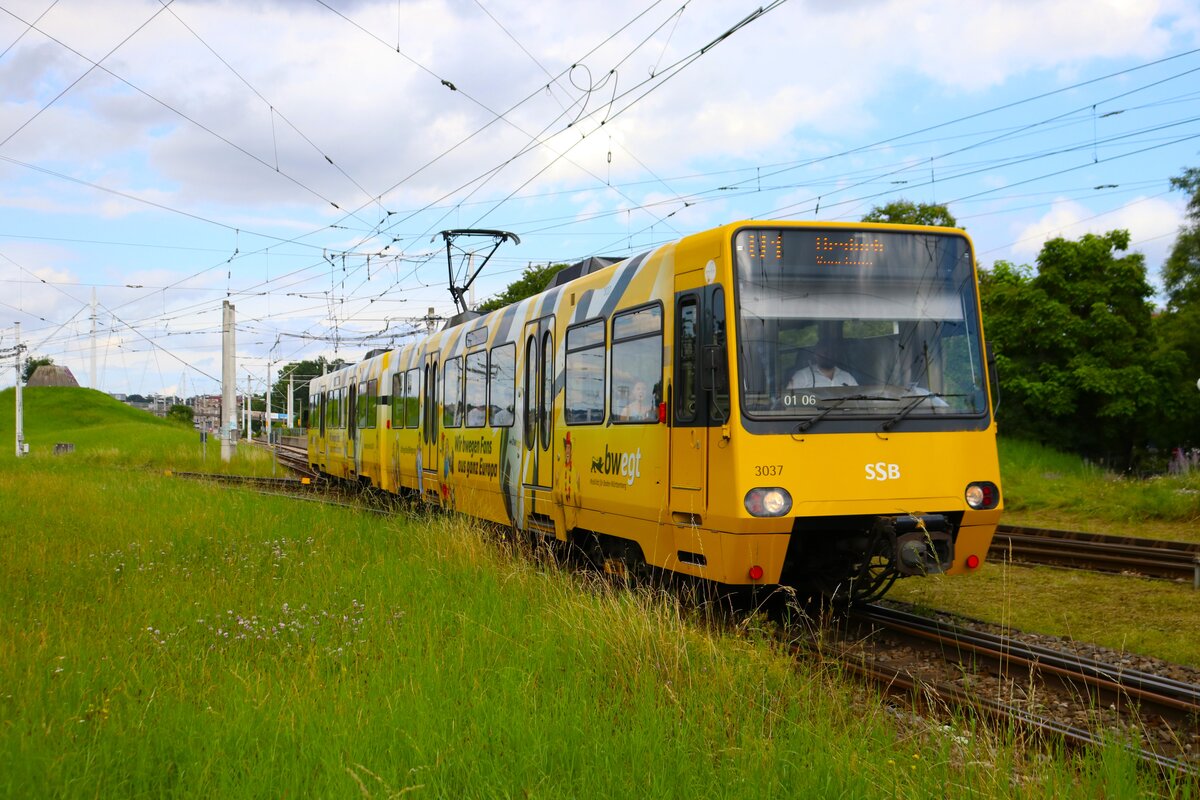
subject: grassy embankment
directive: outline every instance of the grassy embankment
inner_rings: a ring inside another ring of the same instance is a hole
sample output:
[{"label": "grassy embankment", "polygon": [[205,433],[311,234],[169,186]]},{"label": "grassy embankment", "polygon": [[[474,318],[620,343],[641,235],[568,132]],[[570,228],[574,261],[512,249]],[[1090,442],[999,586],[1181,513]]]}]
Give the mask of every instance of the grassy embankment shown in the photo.
[{"label": "grassy embankment", "polygon": [[[571,797],[1135,797],[1161,789],[1116,748],[1072,761],[1031,754],[968,726],[922,726],[825,668],[793,663],[752,622],[726,633],[693,623],[672,600],[609,590],[504,550],[469,526],[444,517],[415,520],[380,517],[170,479],[162,469],[183,467],[195,436],[93,401],[92,393],[29,392],[30,419],[41,419],[52,441],[75,441],[77,453],[54,458],[40,444],[26,460],[0,450],[0,794],[7,796],[290,796]],[[0,392],[0,437],[11,430],[12,394]]]},{"label": "grassy embankment", "polygon": [[[969,580],[946,578],[899,581],[889,597],[946,609],[1027,630],[1061,635],[1200,667],[1200,592],[1193,590],[1191,581],[1179,583],[1129,576],[1111,576],[1043,567],[1023,567],[990,560]],[[1081,459],[1022,442],[1001,441],[1003,489],[1006,500],[1005,523],[1200,542],[1200,474],[1141,481],[1114,476],[1084,463]]]},{"label": "grassy embankment", "polygon": [[[188,426],[161,418],[119,402],[103,393],[83,388],[36,387],[23,390],[23,432],[32,460],[44,469],[70,468],[81,463],[98,468],[132,469],[169,468],[178,471],[203,471],[270,476],[277,468],[266,449],[248,445],[238,447],[231,462],[222,465],[220,441],[213,436],[202,446],[199,433]],[[0,454],[12,458],[15,452],[14,425],[15,401],[14,389],[0,391]],[[73,443],[77,451],[65,459],[48,459],[56,443]]]}]

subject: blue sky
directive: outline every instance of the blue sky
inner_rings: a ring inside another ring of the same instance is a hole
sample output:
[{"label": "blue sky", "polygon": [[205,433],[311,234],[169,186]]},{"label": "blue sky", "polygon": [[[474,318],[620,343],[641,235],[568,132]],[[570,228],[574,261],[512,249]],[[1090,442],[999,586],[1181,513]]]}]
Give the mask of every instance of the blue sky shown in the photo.
[{"label": "blue sky", "polygon": [[[475,284],[479,301],[499,291],[529,264],[628,255],[715,225],[746,218],[853,220],[895,198],[945,203],[973,237],[983,267],[1001,259],[1032,264],[1045,238],[1128,228],[1154,279],[1182,219],[1184,196],[1170,190],[1168,178],[1200,163],[1200,22],[1200,8],[1185,0],[945,2],[930,0],[607,2],[535,4],[493,0],[259,0],[250,3],[215,0],[0,0],[0,351],[12,345],[15,321],[34,355],[49,355],[87,384],[112,392],[197,394],[219,392],[221,304],[228,298],[238,309],[239,383],[265,380],[267,365],[323,355],[356,359],[370,347],[402,340],[428,311],[452,312],[439,230],[484,227],[514,232],[522,243],[502,245]],[[96,377],[90,376],[92,292],[97,298]],[[9,360],[0,387],[14,382]]]}]

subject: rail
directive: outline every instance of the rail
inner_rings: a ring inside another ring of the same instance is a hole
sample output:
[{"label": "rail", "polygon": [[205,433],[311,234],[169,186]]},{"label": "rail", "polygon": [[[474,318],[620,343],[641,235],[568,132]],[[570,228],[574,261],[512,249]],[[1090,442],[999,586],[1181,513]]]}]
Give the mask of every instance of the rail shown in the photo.
[{"label": "rail", "polygon": [[1184,542],[1037,528],[1029,528],[1000,525],[993,539],[990,554],[1015,561],[1111,572],[1128,572],[1175,580],[1192,580],[1194,588],[1200,589],[1200,544]]},{"label": "rail", "polygon": [[[991,671],[1013,679],[1013,672],[1022,672],[1018,682],[1026,686],[1031,677],[1059,682],[1067,704],[1086,712],[1105,707],[1138,721],[1140,726],[1152,725],[1165,726],[1172,732],[1166,739],[1181,743],[1200,742],[1200,686],[1104,662],[1069,651],[1064,651],[872,604],[854,611],[853,619],[908,639],[923,641],[943,659],[976,666],[985,661]],[[1051,715],[987,696],[985,691],[967,689],[945,681],[926,682],[907,667],[898,667],[858,654],[842,654],[842,663],[866,677],[906,691],[920,690],[923,696],[978,710],[994,718],[1010,719],[1043,734],[1053,734],[1072,744],[1095,746],[1105,743],[1105,734],[1074,725],[1069,715]],[[1139,757],[1166,772],[1200,776],[1195,753],[1183,748],[1173,755],[1146,748],[1131,748]]]}]

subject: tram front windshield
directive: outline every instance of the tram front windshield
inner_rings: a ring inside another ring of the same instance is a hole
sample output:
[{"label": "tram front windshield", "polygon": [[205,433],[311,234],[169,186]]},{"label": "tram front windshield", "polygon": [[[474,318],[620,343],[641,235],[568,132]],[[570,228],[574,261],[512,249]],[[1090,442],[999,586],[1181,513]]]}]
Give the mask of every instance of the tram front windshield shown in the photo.
[{"label": "tram front windshield", "polygon": [[883,419],[889,428],[903,420],[983,416],[987,408],[971,250],[965,237],[947,233],[835,229],[761,229],[740,230],[734,239],[738,278],[738,368],[742,409],[748,418],[809,420]]}]

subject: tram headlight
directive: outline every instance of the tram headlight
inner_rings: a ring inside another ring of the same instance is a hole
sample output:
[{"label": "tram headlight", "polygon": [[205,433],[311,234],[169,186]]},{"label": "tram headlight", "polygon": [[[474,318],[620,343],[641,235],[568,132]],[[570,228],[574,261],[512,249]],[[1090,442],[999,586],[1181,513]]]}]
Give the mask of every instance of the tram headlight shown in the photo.
[{"label": "tram headlight", "polygon": [[976,510],[983,510],[995,508],[999,503],[999,488],[992,482],[975,482],[967,485],[965,492],[965,499],[969,507]]},{"label": "tram headlight", "polygon": [[752,516],[761,517],[776,517],[786,515],[792,509],[792,499],[789,493],[784,489],[776,487],[758,487],[750,490],[746,495],[744,502],[746,509]]}]

